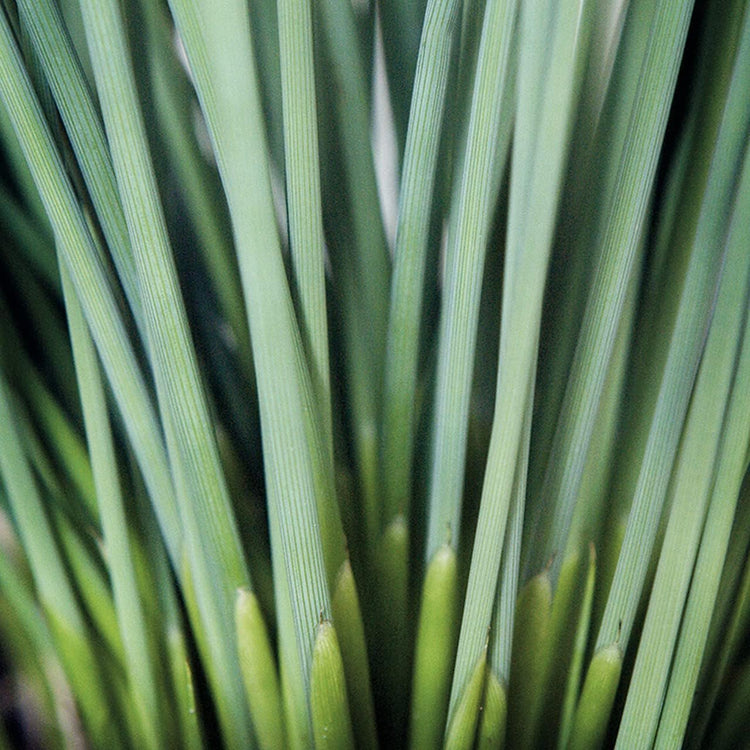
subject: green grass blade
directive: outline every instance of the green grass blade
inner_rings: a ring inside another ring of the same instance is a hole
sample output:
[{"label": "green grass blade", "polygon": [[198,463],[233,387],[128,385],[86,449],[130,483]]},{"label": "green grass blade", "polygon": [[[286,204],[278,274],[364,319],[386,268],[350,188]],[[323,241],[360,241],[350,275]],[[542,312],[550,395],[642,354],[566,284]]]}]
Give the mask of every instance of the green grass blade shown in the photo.
[{"label": "green grass blade", "polygon": [[396,133],[399,144],[399,152],[403,151],[404,141],[408,139],[408,122],[412,115],[413,92],[416,87],[418,56],[421,42],[419,34],[427,24],[427,10],[428,0],[418,0],[411,2],[404,0],[386,0],[378,6],[379,19],[381,24],[388,81],[394,115]]},{"label": "green grass blade", "polygon": [[227,213],[217,172],[201,152],[196,134],[195,111],[196,101],[187,75],[176,55],[172,39],[173,28],[166,10],[147,0],[143,0],[142,7],[147,26],[146,52],[148,56],[148,68],[154,99],[153,105],[167,159],[177,178],[179,192],[184,199],[200,245],[201,255],[211,279],[221,311],[229,324],[234,338],[232,348],[237,353],[247,379],[252,380],[253,374],[248,327],[236,258],[227,225]]},{"label": "green grass blade", "polygon": [[602,746],[622,669],[623,655],[618,645],[614,644],[605,647],[594,654],[585,679],[574,717],[569,740],[567,744],[567,750],[596,750]]},{"label": "green grass blade", "polygon": [[66,176],[63,166],[19,58],[4,18],[0,50],[2,70],[0,92],[18,133],[53,226],[61,259],[67,264],[81,300],[99,352],[142,469],[172,558],[178,561],[181,531],[162,439],[145,386],[100,259]]},{"label": "green grass blade", "polygon": [[198,605],[210,650],[208,669],[216,690],[217,707],[226,736],[234,742],[249,741],[249,728],[238,666],[234,633],[234,591],[250,581],[218,454],[216,440],[189,330],[148,147],[119,8],[115,3],[82,3],[82,7],[89,45],[116,175],[135,258],[160,406],[170,437],[168,447],[174,471],[183,475],[185,494],[180,509],[189,547]]},{"label": "green grass blade", "polygon": [[413,680],[409,742],[413,750],[427,750],[440,747],[445,730],[451,677],[458,626],[457,600],[458,596],[458,575],[456,553],[449,544],[445,544],[436,553],[428,566],[422,591],[419,616]]},{"label": "green grass blade", "polygon": [[[748,435],[747,426],[749,420],[750,398],[748,394],[750,359],[750,328],[745,320],[745,328],[732,392],[722,433],[722,441],[713,489],[683,618],[655,743],[656,747],[663,748],[679,744],[684,735],[699,674],[701,655],[704,651],[719,584],[723,562],[725,558],[743,476],[747,466]],[[747,216],[750,189],[749,150],[746,154],[744,169],[729,242],[745,248],[748,240],[748,225],[743,216]]]},{"label": "green grass blade", "polygon": [[313,732],[316,750],[354,750],[354,739],[349,712],[343,665],[335,628],[331,622],[323,621],[319,626],[312,658],[310,697]]},{"label": "green grass blade", "polygon": [[490,647],[490,667],[506,691],[510,678],[514,625],[518,591],[519,565],[526,496],[530,438],[532,419],[532,411],[529,403],[524,422],[521,449],[517,463],[510,509],[505,534],[502,564],[499,577]]},{"label": "green grass blade", "polygon": [[500,104],[508,76],[510,44],[516,8],[516,2],[500,0],[487,4],[472,101],[465,156],[456,207],[455,219],[448,242],[440,326],[438,363],[433,424],[426,558],[428,562],[448,536],[457,541],[460,524],[473,354],[476,340],[482,273],[489,232],[485,217],[494,198],[489,193],[492,183],[494,148],[501,120]]},{"label": "green grass blade", "polygon": [[408,518],[412,483],[412,470],[416,411],[415,406],[420,325],[432,205],[447,89],[449,81],[451,53],[457,26],[460,0],[431,0],[427,7],[415,77],[412,108],[406,140],[396,235],[395,262],[392,283],[385,370],[383,420],[380,447],[383,500],[383,522],[387,524],[395,515],[402,513]]},{"label": "green grass blade", "polygon": [[[503,314],[501,325],[495,411],[461,630],[451,700],[451,711],[456,704],[472,664],[477,660],[492,614],[494,594],[503,551],[496,541],[504,537],[515,472],[523,434],[524,416],[532,398],[542,301],[563,168],[567,156],[565,136],[572,124],[572,114],[580,80],[579,67],[587,48],[587,3],[573,4],[556,14],[551,5],[532,3],[522,8],[518,87],[506,254],[503,285]],[[545,30],[556,22],[552,46],[548,49]]]},{"label": "green grass blade", "polygon": [[606,378],[607,365],[610,360],[645,217],[647,199],[651,191],[659,152],[692,8],[692,1],[658,8],[649,35],[625,142],[612,190],[606,225],[601,242],[601,249],[585,310],[579,339],[548,463],[548,468],[541,494],[552,507],[552,512],[535,518],[534,543],[525,562],[526,574],[531,574],[555,554],[552,573],[556,579],[572,516],[598,406]]},{"label": "green grass blade", "polygon": [[[668,184],[663,198],[654,206],[658,211],[658,227],[652,242],[649,264],[645,267],[644,288],[635,324],[626,395],[627,402],[640,404],[640,408],[624,410],[618,450],[614,456],[613,481],[609,503],[609,523],[612,528],[622,527],[629,511],[657,397],[661,373],[667,358],[670,336],[680,298],[674,291],[683,286],[717,134],[721,120],[731,73],[743,3],[735,2],[725,8],[711,7],[707,9],[706,27],[700,42],[694,107],[688,113],[683,132],[679,136],[667,178]],[[609,550],[601,549],[602,569],[615,571]],[[638,26],[629,33],[625,30],[625,43],[638,32]]]},{"label": "green grass blade", "polygon": [[563,701],[557,746],[559,750],[563,750],[567,747],[572,727],[580,686],[590,627],[596,576],[596,558],[594,546],[590,545],[589,557],[585,588],[583,594],[583,601],[576,629],[575,641]]},{"label": "green grass blade", "polygon": [[486,649],[480,657],[471,674],[461,699],[456,708],[447,727],[444,746],[446,750],[469,750],[473,747],[481,710],[481,701],[485,685],[486,665]]},{"label": "green grass blade", "polygon": [[372,545],[377,536],[380,501],[377,484],[378,458],[378,429],[382,391],[382,361],[385,353],[390,276],[390,257],[380,210],[371,142],[370,103],[366,64],[359,42],[353,6],[345,0],[326,0],[316,5],[316,38],[320,39],[319,66],[330,111],[331,124],[321,123],[338,136],[323,152],[324,161],[329,163],[323,186],[326,229],[334,291],[333,303],[342,332],[345,379],[354,456],[362,505],[366,540]]},{"label": "green grass blade", "polygon": [[[617,641],[626,649],[647,567],[650,550],[653,544],[670,473],[713,306],[719,270],[723,261],[725,247],[723,241],[729,219],[729,200],[736,186],[736,161],[743,145],[745,131],[737,132],[735,121],[738,115],[747,123],[750,113],[744,95],[749,84],[744,78],[748,73],[738,68],[730,92],[703,203],[695,240],[666,364],[621,553],[597,640],[598,648]],[[678,19],[674,30],[680,35],[679,22],[686,24],[687,18]]]},{"label": "green grass blade", "polygon": [[312,3],[296,0],[280,0],[278,8],[285,151],[285,158],[289,239],[300,311],[300,327],[307,354],[313,389],[317,401],[324,446],[332,461],[331,393],[326,310],[322,210],[321,196],[313,50]]},{"label": "green grass blade", "polygon": [[506,739],[507,711],[507,699],[506,690],[491,670],[488,670],[483,694],[481,712],[475,747],[479,750],[504,750]]},{"label": "green grass blade", "polygon": [[[271,197],[270,183],[247,10],[241,2],[230,2],[209,10],[193,0],[172,0],[170,5],[190,61],[200,102],[206,117],[228,201],[248,311],[259,394],[268,499],[276,576],[280,565],[285,566],[299,661],[286,667],[283,644],[291,642],[282,630],[289,620],[280,620],[282,649],[282,678],[294,683],[293,695],[307,695],[313,646],[321,613],[330,618],[330,602],[326,582],[326,572],[321,535],[338,532],[319,521],[315,495],[327,489],[332,479],[325,470],[319,427],[313,420],[317,413],[282,260]],[[238,74],[245,83],[237,90]]]},{"label": "green grass blade", "polygon": [[144,740],[150,748],[158,747],[162,721],[152,657],[147,636],[147,627],[137,586],[135,570],[128,539],[128,526],[120,484],[104,390],[94,346],[67,271],[62,267],[61,273],[79,386],[103,532],[103,538],[119,626],[136,714],[142,723]]},{"label": "green grass blade", "polygon": [[86,723],[93,736],[104,742],[107,737],[111,742],[113,729],[105,695],[100,688],[101,676],[97,667],[95,655],[90,649],[86,626],[53,534],[52,529],[26,458],[21,449],[21,444],[4,379],[0,375],[0,441],[4,448],[0,455],[0,471],[21,539],[28,556],[40,602],[50,622],[50,627],[67,674],[84,714]]},{"label": "green grass blade", "polygon": [[238,589],[235,610],[235,618],[240,664],[256,737],[262,750],[280,749],[284,747],[284,729],[281,696],[277,667],[271,651],[266,628],[257,598],[249,589]]},{"label": "green grass blade", "polygon": [[142,321],[140,298],[135,266],[108,148],[100,117],[67,33],[59,9],[50,0],[21,0],[19,7],[24,10],[30,36],[43,67],[44,73],[56,102],[80,168],[90,192],[90,196],[131,308],[137,321]]},{"label": "green grass blade", "polygon": [[513,645],[508,692],[508,735],[522,749],[533,747],[537,720],[541,702],[549,653],[552,624],[552,587],[549,573],[545,570],[526,583],[518,594],[513,635]]},{"label": "green grass blade", "polygon": [[[673,500],[655,581],[652,588],[649,609],[641,635],[636,662],[618,735],[618,743],[623,747],[651,743],[655,734],[675,641],[698,547],[713,475],[713,466],[718,454],[725,409],[729,394],[743,320],[743,304],[748,296],[749,265],[748,254],[733,243],[734,252],[727,255],[715,310],[686,422],[671,491]],[[750,51],[750,32],[745,36],[746,46]]]}]

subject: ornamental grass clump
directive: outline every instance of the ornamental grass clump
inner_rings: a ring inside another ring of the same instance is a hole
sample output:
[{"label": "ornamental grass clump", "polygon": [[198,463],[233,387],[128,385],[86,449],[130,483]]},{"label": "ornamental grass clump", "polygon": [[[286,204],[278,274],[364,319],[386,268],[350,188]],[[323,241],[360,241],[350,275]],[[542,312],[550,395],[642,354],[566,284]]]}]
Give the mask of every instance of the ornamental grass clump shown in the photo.
[{"label": "ornamental grass clump", "polygon": [[744,0],[382,0],[4,0],[0,15],[0,748],[357,748],[571,750],[745,746],[750,726],[750,4]]}]

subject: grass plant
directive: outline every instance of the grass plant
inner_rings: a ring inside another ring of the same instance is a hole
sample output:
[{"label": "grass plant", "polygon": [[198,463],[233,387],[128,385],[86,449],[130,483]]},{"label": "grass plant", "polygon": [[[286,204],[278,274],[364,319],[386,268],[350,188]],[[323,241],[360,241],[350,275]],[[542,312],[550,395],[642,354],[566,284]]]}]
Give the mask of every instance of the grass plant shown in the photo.
[{"label": "grass plant", "polygon": [[750,4],[745,0],[250,0],[4,0],[0,5],[0,748],[386,748],[486,750],[739,747],[750,728]]}]

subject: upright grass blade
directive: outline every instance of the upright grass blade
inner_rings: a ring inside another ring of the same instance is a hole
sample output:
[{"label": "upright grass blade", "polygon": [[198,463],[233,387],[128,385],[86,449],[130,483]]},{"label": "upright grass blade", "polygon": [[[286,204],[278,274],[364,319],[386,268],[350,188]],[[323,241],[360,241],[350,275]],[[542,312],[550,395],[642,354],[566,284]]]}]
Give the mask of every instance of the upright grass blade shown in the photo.
[{"label": "upright grass blade", "polygon": [[595,750],[601,746],[604,738],[622,669],[623,655],[619,645],[612,644],[596,652],[590,663],[582,689],[567,745],[567,750]]},{"label": "upright grass blade", "polygon": [[[718,273],[724,258],[724,239],[729,218],[729,200],[736,187],[736,160],[744,148],[745,128],[736,129],[736,115],[747,124],[750,113],[744,95],[747,74],[740,65],[735,72],[703,202],[690,261],[652,423],[620,557],[597,640],[598,649],[618,639],[624,650],[627,645],[649,558],[646,551],[651,549],[680,433],[714,303]],[[673,30],[684,35],[687,18],[675,13]]]},{"label": "upright grass blade", "polygon": [[[605,533],[619,528],[623,530],[638,476],[659,386],[659,375],[666,361],[670,336],[679,302],[679,295],[669,292],[683,287],[702,199],[725,103],[733,63],[737,32],[744,3],[737,2],[721,8],[712,5],[707,8],[704,32],[700,42],[695,88],[695,104],[687,114],[666,179],[667,187],[655,208],[658,212],[658,225],[652,244],[649,262],[644,268],[644,288],[635,324],[625,403],[640,403],[640,409],[624,409],[618,451],[614,456],[613,483],[610,493],[608,528]],[[604,580],[611,581],[616,563],[617,550],[613,545],[610,550],[602,549],[601,557]],[[598,590],[596,611],[601,612],[608,585]],[[632,41],[640,25],[640,21],[633,30],[626,26],[623,43]],[[720,47],[727,53],[717,57]]]},{"label": "upright grass blade", "polygon": [[380,416],[382,388],[381,365],[385,352],[390,274],[390,258],[379,205],[370,133],[370,102],[366,62],[359,43],[353,7],[347,0],[325,0],[315,6],[321,43],[320,66],[333,84],[327,87],[338,140],[327,153],[332,166],[329,186],[324,185],[330,212],[336,216],[337,228],[327,231],[336,308],[341,322],[346,382],[354,457],[363,509],[365,536],[371,543],[377,537],[380,500],[377,487],[378,455],[378,424]]},{"label": "upright grass blade", "polygon": [[576,628],[576,637],[563,701],[557,746],[559,750],[563,750],[567,747],[572,727],[582,674],[586,649],[590,628],[596,573],[596,557],[593,544],[589,549],[589,559],[583,601],[578,622]]},{"label": "upright grass blade", "polygon": [[[741,571],[738,571],[740,578],[729,615],[725,623],[726,636],[714,653],[716,670],[709,672],[706,666],[708,662],[705,653],[703,672],[698,682],[704,685],[705,702],[692,716],[686,732],[691,747],[699,747],[704,738],[711,733],[713,722],[720,720],[724,712],[723,701],[729,691],[734,680],[735,665],[742,657],[743,636],[747,631],[748,613],[750,609],[750,565],[746,561]],[[744,493],[741,493],[738,503],[739,507],[742,502]],[[729,567],[725,565],[725,574]]]},{"label": "upright grass blade", "polygon": [[[747,469],[737,499],[733,527],[733,532],[730,536],[722,568],[720,585],[717,592],[698,682],[703,688],[706,700],[692,719],[692,724],[699,728],[706,725],[723,681],[729,658],[737,646],[737,622],[742,600],[746,600],[750,589],[750,576],[747,563],[747,552],[750,545],[750,526],[747,522],[750,507],[746,500],[748,489]],[[716,673],[711,667],[718,663]]]},{"label": "upright grass blade", "polygon": [[[746,0],[524,0],[161,0],[0,0],[0,324],[0,685],[41,695],[32,723],[59,722],[39,744],[127,747],[321,747],[582,748],[741,743],[750,684],[746,650],[750,613],[748,474],[748,334],[750,175]],[[398,199],[393,280],[384,225]],[[375,185],[379,159],[404,169]],[[386,111],[393,154],[379,154]]]},{"label": "upright grass blade", "polygon": [[[542,499],[540,488],[574,350],[596,255],[596,246],[591,242],[603,200],[591,200],[591,196],[598,196],[607,171],[602,165],[614,159],[615,152],[609,128],[601,127],[604,109],[623,23],[629,3],[621,1],[616,3],[594,3],[591,8],[591,47],[581,90],[586,93],[579,98],[575,124],[571,131],[570,153],[566,181],[562,191],[558,223],[551,260],[542,329],[545,333],[540,342],[540,358],[543,364],[538,369],[535,403],[535,426],[530,464],[528,521],[527,528],[532,527]],[[628,99],[629,89],[621,85],[616,88],[618,102]],[[525,578],[535,573],[524,570]]]},{"label": "upright grass blade", "polygon": [[331,585],[331,604],[337,636],[343,661],[349,707],[355,740],[358,747],[364,750],[377,747],[377,729],[364,624],[360,607],[359,597],[351,564],[348,557],[341,565],[336,578]]},{"label": "upright grass blade", "polygon": [[313,733],[316,749],[325,750],[353,750],[355,746],[348,704],[343,665],[335,628],[331,622],[323,621],[319,626],[314,646],[311,673],[310,699]]},{"label": "upright grass blade", "polygon": [[415,434],[417,367],[430,222],[446,97],[450,75],[451,52],[455,39],[461,0],[430,0],[427,7],[416,69],[412,107],[406,139],[398,218],[385,368],[383,426],[380,438],[380,472],[383,490],[383,521],[386,525],[399,513],[409,518],[409,504],[412,492],[412,466]]},{"label": "upright grass blade", "polygon": [[[618,742],[623,747],[653,742],[675,641],[696,555],[713,477],[713,469],[720,445],[720,437],[733,374],[743,321],[743,305],[748,297],[750,274],[747,252],[739,251],[737,243],[733,243],[726,259],[714,314],[693,393],[671,489],[672,499],[670,515],[645,623],[642,631],[636,662],[618,735]],[[743,57],[750,48],[750,15],[748,13],[744,38],[738,54],[738,70],[743,64]]]},{"label": "upright grass blade", "polygon": [[473,746],[480,714],[481,701],[484,691],[486,671],[486,651],[477,662],[467,684],[466,688],[446,730],[445,745],[446,750],[469,750]]},{"label": "upright grass blade", "polygon": [[638,296],[643,275],[637,267],[629,281],[629,286],[601,399],[587,458],[584,466],[579,492],[582,499],[577,501],[569,532],[563,565],[569,556],[581,554],[587,541],[594,541],[596,545],[604,544],[602,531],[608,512],[609,487],[619,446],[620,428],[620,415],[626,402],[625,385],[628,372],[628,362],[633,340],[634,319],[638,312]]},{"label": "upright grass blade", "polygon": [[[745,318],[743,336],[732,391],[722,432],[722,440],[711,497],[686,604],[655,741],[655,748],[665,748],[679,744],[683,739],[698,678],[702,652],[705,646],[711,619],[738,499],[741,495],[740,485],[747,468],[748,435],[747,428],[750,406],[750,396],[747,391],[750,386],[750,329]],[[748,225],[744,218],[750,208],[750,151],[746,151],[744,168],[728,242],[743,247],[747,246]]]},{"label": "upright grass blade", "polygon": [[103,385],[94,347],[70,278],[65,268],[60,268],[86,429],[107,555],[107,560],[126,661],[130,690],[143,733],[143,741],[148,748],[156,748],[164,738],[153,657],[147,635],[147,627],[137,585],[135,570],[128,539],[128,529]]},{"label": "upright grass blade", "polygon": [[514,633],[516,618],[519,565],[526,495],[530,437],[533,411],[530,398],[524,420],[521,448],[517,462],[511,501],[503,546],[502,564],[498,580],[489,645],[489,655],[483,708],[479,726],[477,743],[480,748],[503,747],[510,730],[508,725],[509,699],[508,695],[513,654],[515,648]]},{"label": "upright grass blade", "polygon": [[[375,730],[366,654],[358,602],[353,576],[344,574],[348,566],[340,518],[334,497],[329,368],[324,280],[322,223],[315,111],[311,16],[310,9],[282,3],[279,7],[279,22],[285,137],[289,153],[286,159],[290,241],[302,316],[303,344],[306,348],[312,383],[312,397],[318,402],[306,428],[314,461],[313,478],[316,483],[317,505],[323,537],[323,549],[329,586],[335,607],[332,613],[339,634],[351,704],[360,721],[356,725],[358,735],[365,744],[374,742]],[[305,371],[296,377],[304,377],[303,389],[309,388]],[[364,679],[364,684],[357,684],[353,670]],[[274,304],[270,295],[266,304]]]},{"label": "upright grass blade", "polygon": [[[313,646],[320,616],[331,617],[322,538],[339,532],[318,521],[317,501],[332,503],[332,476],[326,469],[315,404],[284,269],[272,205],[267,160],[247,10],[243,3],[229,0],[210,10],[195,0],[172,0],[170,5],[187,52],[201,105],[206,117],[229,205],[250,325],[260,404],[263,444],[275,571],[283,564],[289,593],[276,606],[292,607],[296,660],[285,664],[291,639],[284,629],[293,623],[287,615],[280,619],[282,651],[282,679],[292,683],[296,715],[309,726],[309,711],[298,700],[308,695]],[[239,88],[234,85],[237,80],[245,81]]]},{"label": "upright grass blade", "polygon": [[439,350],[430,465],[428,525],[426,555],[427,562],[448,536],[457,541],[460,520],[473,355],[478,319],[482,273],[487,246],[489,227],[484,219],[494,198],[489,192],[492,183],[494,147],[502,115],[500,108],[508,75],[511,32],[513,31],[516,3],[499,0],[488,4],[485,14],[471,108],[465,155],[451,231],[448,241],[439,338]]},{"label": "upright grass blade", "polygon": [[325,291],[323,231],[313,49],[312,5],[304,0],[280,0],[278,5],[281,72],[283,107],[287,201],[290,246],[294,268],[295,287],[299,300],[301,333],[308,360],[325,450],[332,462],[333,443],[331,421],[331,396]]},{"label": "upright grass blade", "polygon": [[90,91],[66,30],[59,10],[54,3],[47,0],[21,0],[19,6],[24,10],[30,36],[43,68],[91,197],[92,202],[117,269],[119,277],[136,320],[142,323],[142,313],[135,265],[104,131]]},{"label": "upright grass blade", "polygon": [[[446,540],[452,555],[456,555],[460,529],[473,357],[477,335],[482,273],[489,235],[489,223],[485,218],[494,199],[492,194],[496,143],[504,113],[500,109],[504,90],[508,83],[510,42],[515,20],[516,3],[500,1],[488,3],[485,13],[464,156],[449,232],[439,336],[439,348],[431,444],[426,556],[429,570]],[[438,647],[449,664],[455,647],[455,628],[443,630],[441,645],[422,642],[427,633],[423,628],[418,634],[416,667],[420,667],[420,653]],[[431,704],[421,711],[433,721],[451,726],[450,712],[446,719],[443,697],[448,685],[435,685],[432,689]],[[451,678],[449,671],[445,670],[437,676],[446,681]],[[415,674],[415,684],[425,678]],[[424,611],[420,617],[435,616]]]},{"label": "upright grass blade", "polygon": [[449,698],[450,675],[453,663],[458,621],[458,575],[456,555],[451,545],[446,543],[433,557],[427,570],[423,587],[417,635],[417,648],[415,656],[409,736],[410,747],[416,750],[420,749],[439,748],[443,739]]},{"label": "upright grass blade", "polygon": [[555,580],[561,561],[560,551],[564,549],[584,466],[587,451],[610,359],[645,216],[646,202],[652,188],[659,145],[662,140],[692,6],[692,1],[657,8],[649,36],[625,141],[611,192],[605,193],[608,200],[606,227],[601,238],[601,251],[594,274],[568,383],[548,463],[548,468],[541,494],[552,509],[552,513],[538,514],[534,534],[536,543],[527,547],[534,558],[526,561],[525,567],[530,574],[552,555],[556,556],[552,573]]},{"label": "upright grass blade", "polygon": [[97,741],[119,744],[116,740],[116,729],[112,723],[106,697],[100,686],[101,676],[97,668],[96,657],[90,648],[87,629],[73,589],[69,580],[48,519],[26,458],[23,453],[5,381],[0,375],[0,441],[4,447],[0,455],[0,470],[7,495],[21,539],[28,554],[36,588],[67,675],[72,684],[89,730]]},{"label": "upright grass blade", "polygon": [[273,163],[281,172],[284,162],[283,123],[283,112],[280,70],[280,52],[278,42],[279,36],[277,4],[271,0],[251,0],[250,7],[251,27],[259,79],[267,138]]},{"label": "upright grass blade", "polygon": [[507,692],[510,677],[514,626],[517,600],[521,538],[524,517],[531,423],[531,407],[529,403],[525,420],[521,451],[517,463],[513,491],[503,547],[503,558],[498,583],[491,636],[489,667],[496,676],[504,692]]},{"label": "upright grass blade", "polygon": [[552,586],[548,570],[544,570],[531,579],[520,591],[517,600],[513,636],[513,646],[508,693],[508,734],[519,748],[529,748],[534,746],[537,718],[539,714],[552,636]]},{"label": "upright grass blade", "polygon": [[[603,653],[614,643],[623,651],[627,646],[647,570],[649,554],[653,544],[679,436],[713,304],[718,271],[723,261],[724,246],[723,241],[728,219],[728,200],[734,190],[735,180],[733,167],[745,137],[726,124],[732,120],[727,118],[722,126],[703,202],[688,270],[680,298],[680,304],[640,471],[635,496],[597,642],[598,653]],[[725,114],[734,106],[739,106],[740,99],[733,98],[739,90],[733,87]],[[578,714],[586,710],[581,701]],[[723,202],[723,210],[713,210]]]},{"label": "upright grass blade", "polygon": [[173,564],[178,565],[180,557],[181,531],[170,473],[167,465],[163,439],[150,402],[150,398],[131,347],[101,260],[66,175],[62,163],[22,65],[5,17],[0,13],[0,95],[17,132],[55,233],[57,249],[62,262],[66,263],[77,291],[143,473]]},{"label": "upright grass blade", "polygon": [[[483,638],[490,624],[502,550],[496,540],[504,538],[511,493],[523,434],[524,416],[532,398],[542,301],[562,173],[567,154],[565,134],[569,131],[581,76],[580,67],[588,46],[588,5],[575,3],[555,13],[553,6],[536,2],[523,6],[521,16],[521,36],[515,133],[504,280],[498,375],[492,433],[473,550],[452,689],[450,712],[455,708],[473,665],[480,656]],[[552,45],[548,49],[545,37],[547,28],[555,28]]]},{"label": "upright grass blade", "polygon": [[[417,413],[416,400],[418,356],[430,225],[446,95],[450,74],[451,54],[455,39],[460,0],[433,0],[428,5],[420,47],[409,127],[407,135],[396,238],[395,261],[387,335],[382,422],[379,451],[379,475],[383,496],[380,517],[375,524],[378,533],[384,528],[378,551],[383,556],[386,541],[401,529],[407,530],[412,490],[412,471]],[[393,585],[393,577],[381,579],[380,602],[399,600],[395,610],[407,617],[409,535],[407,531],[403,538],[402,554],[392,562],[405,568],[396,578],[405,584],[398,590]],[[398,623],[393,658],[408,667],[406,621]],[[421,746],[417,726],[431,726],[439,740],[442,729],[434,730],[438,724],[428,710],[422,718],[413,718],[411,746]],[[383,689],[395,697],[394,704],[405,702],[391,684]],[[402,690],[406,687],[393,670],[391,674]]]},{"label": "upright grass blade", "polygon": [[247,320],[234,250],[226,223],[226,209],[220,202],[223,198],[215,166],[208,163],[199,146],[195,122],[195,96],[186,73],[176,55],[172,39],[173,29],[167,11],[146,0],[141,3],[147,26],[146,50],[154,100],[153,105],[158,123],[164,133],[163,142],[169,161],[177,175],[180,193],[189,209],[189,216],[201,245],[201,256],[205,263],[222,312],[230,326],[234,338],[233,347],[242,365],[243,373],[250,381],[253,377],[253,371]]},{"label": "upright grass blade", "polygon": [[428,10],[429,0],[418,0],[414,3],[403,0],[386,0],[378,6],[379,19],[382,29],[386,67],[394,114],[396,134],[399,144],[399,154],[404,151],[404,141],[408,139],[408,122],[412,116],[413,93],[416,87],[418,56],[421,45],[420,30],[423,35],[428,23]]},{"label": "upright grass blade", "polygon": [[240,664],[256,737],[261,749],[284,748],[284,727],[278,671],[268,644],[268,637],[265,624],[256,596],[248,589],[240,589],[237,593],[235,616]]},{"label": "upright grass blade", "polygon": [[174,472],[183,474],[181,481],[186,494],[180,508],[184,528],[189,541],[189,559],[196,586],[195,595],[210,650],[209,674],[216,688],[217,707],[226,736],[237,742],[247,741],[249,730],[237,660],[234,621],[234,591],[250,581],[219,459],[216,441],[190,335],[149,152],[119,8],[115,2],[82,3],[88,41],[117,179],[135,259],[160,406],[169,436],[168,447]]}]

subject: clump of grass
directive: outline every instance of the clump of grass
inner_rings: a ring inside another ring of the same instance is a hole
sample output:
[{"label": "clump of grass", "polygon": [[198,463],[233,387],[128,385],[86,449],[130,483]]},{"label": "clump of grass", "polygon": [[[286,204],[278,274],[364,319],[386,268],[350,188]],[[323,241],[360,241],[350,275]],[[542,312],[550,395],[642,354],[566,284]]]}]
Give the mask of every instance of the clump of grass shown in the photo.
[{"label": "clump of grass", "polygon": [[[0,11],[0,657],[0,747],[529,748],[736,747],[748,730],[750,635],[750,325],[750,7],[745,0],[649,3],[644,0],[445,0],[368,2],[289,0],[5,0]],[[392,242],[384,208],[397,203]],[[378,176],[384,163],[395,165],[395,183]]]}]

